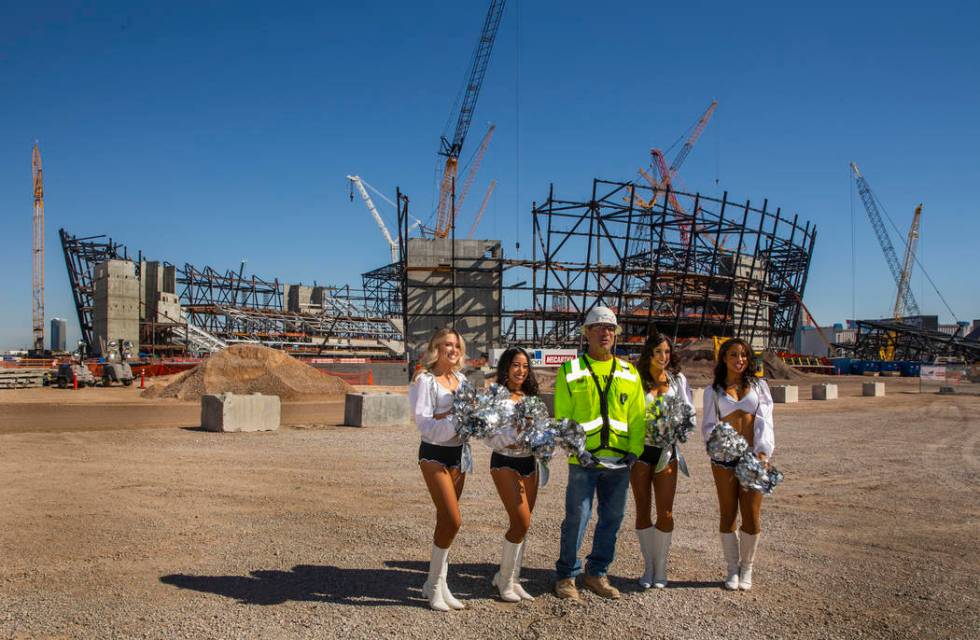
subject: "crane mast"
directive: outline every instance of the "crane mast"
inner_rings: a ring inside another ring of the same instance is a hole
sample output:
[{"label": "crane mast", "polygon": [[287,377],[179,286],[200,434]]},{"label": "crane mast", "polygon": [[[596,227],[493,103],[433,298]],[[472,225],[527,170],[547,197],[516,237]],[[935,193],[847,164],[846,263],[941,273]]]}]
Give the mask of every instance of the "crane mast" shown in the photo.
[{"label": "crane mast", "polygon": [[872,226],[884,254],[889,268],[898,287],[904,309],[909,314],[916,315],[920,313],[919,308],[910,289],[906,286],[902,291],[902,268],[899,264],[897,255],[888,234],[874,196],[866,180],[855,163],[851,161],[850,165],[855,178],[858,190]]},{"label": "crane mast", "polygon": [[440,139],[439,155],[444,156],[445,160],[437,209],[437,219],[434,236],[443,238],[447,237],[454,222],[450,208],[451,193],[454,189],[460,154],[471,123],[488,65],[505,4],[505,0],[491,0],[483,25],[478,43],[474,53],[462,98],[458,104],[458,113],[455,106],[450,121],[456,116],[456,126],[451,139],[444,134]]},{"label": "crane mast", "polygon": [[40,150],[36,141],[32,153],[33,193],[34,202],[33,207],[33,295],[32,316],[33,350],[39,353],[44,352],[44,283],[45,279],[44,266],[45,247],[44,242],[44,213],[42,168]]},{"label": "crane mast", "polygon": [[350,182],[358,191],[361,197],[382,233],[389,247],[391,255],[391,263],[399,262],[399,244],[393,239],[368,192],[365,188],[364,184],[359,176],[348,175],[347,178]]}]

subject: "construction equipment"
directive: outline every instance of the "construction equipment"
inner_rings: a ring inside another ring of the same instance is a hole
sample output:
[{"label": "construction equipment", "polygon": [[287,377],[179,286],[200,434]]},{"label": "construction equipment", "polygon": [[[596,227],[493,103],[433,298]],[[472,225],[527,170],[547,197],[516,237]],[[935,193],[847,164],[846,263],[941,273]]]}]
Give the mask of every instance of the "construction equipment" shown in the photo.
[{"label": "construction equipment", "polygon": [[477,173],[495,130],[495,125],[491,123],[470,163],[466,178],[464,179],[463,186],[459,193],[455,203],[457,211],[461,209],[464,202],[471,189]]},{"label": "construction equipment", "polygon": [[33,292],[32,321],[33,333],[33,351],[40,354],[44,352],[44,257],[45,253],[44,238],[44,214],[42,164],[38,143],[35,142],[32,153],[33,193],[34,200],[33,211]]},{"label": "construction equipment", "polygon": [[449,123],[455,118],[456,124],[451,139],[445,133],[441,136],[439,155],[445,158],[436,213],[435,237],[444,238],[448,236],[454,224],[455,207],[451,202],[454,193],[459,159],[466,136],[471,123],[487,68],[505,4],[505,0],[491,0],[484,22],[479,40],[473,56],[464,91],[451,113]]},{"label": "construction equipment", "polygon": [[906,248],[892,317],[897,321],[903,317],[906,311],[905,306],[909,291],[912,267],[919,235],[919,230],[922,207],[921,202],[915,209],[912,223],[910,227],[906,243]]},{"label": "construction equipment", "polygon": [[[359,176],[348,175],[347,178],[351,185],[356,188],[383,235],[389,247],[391,255],[391,263],[399,262],[399,249],[398,242],[393,239],[385,224],[368,192],[365,188],[365,184]],[[351,193],[351,199],[353,199],[353,193]]]},{"label": "construction equipment", "polygon": [[[866,180],[855,163],[851,161],[850,166],[854,175],[858,190],[872,226],[884,254],[888,266],[899,289],[900,303],[904,312],[910,315],[917,315],[921,312],[907,283],[903,288],[902,282],[903,276],[903,267],[899,264],[897,256],[886,229],[875,197]],[[906,268],[911,269],[911,257],[914,253],[909,253],[908,246],[906,253],[909,261]],[[900,305],[897,301],[896,308]]]},{"label": "construction equipment", "polygon": [[489,186],[487,192],[475,217],[467,235],[467,239],[472,239],[479,224],[487,207],[496,185],[496,181],[492,180]]},{"label": "construction equipment", "polygon": [[127,340],[112,340],[108,344],[106,359],[102,369],[102,383],[105,388],[116,382],[129,387],[133,382],[134,378],[132,370],[128,361],[132,354],[132,343]]},{"label": "construction equipment", "polygon": [[52,383],[63,389],[73,386],[77,383],[79,389],[85,386],[92,387],[96,386],[96,379],[87,366],[83,364],[70,362],[60,364],[51,380]]}]

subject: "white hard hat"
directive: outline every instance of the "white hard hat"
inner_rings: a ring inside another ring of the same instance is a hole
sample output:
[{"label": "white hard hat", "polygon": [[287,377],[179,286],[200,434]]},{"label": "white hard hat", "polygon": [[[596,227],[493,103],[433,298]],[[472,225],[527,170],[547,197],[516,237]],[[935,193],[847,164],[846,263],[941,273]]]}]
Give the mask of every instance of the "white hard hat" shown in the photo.
[{"label": "white hard hat", "polygon": [[616,316],[612,310],[604,306],[598,306],[591,309],[587,314],[583,326],[583,330],[588,327],[595,324],[606,324],[615,326],[617,335],[621,333],[622,329],[618,324]]}]

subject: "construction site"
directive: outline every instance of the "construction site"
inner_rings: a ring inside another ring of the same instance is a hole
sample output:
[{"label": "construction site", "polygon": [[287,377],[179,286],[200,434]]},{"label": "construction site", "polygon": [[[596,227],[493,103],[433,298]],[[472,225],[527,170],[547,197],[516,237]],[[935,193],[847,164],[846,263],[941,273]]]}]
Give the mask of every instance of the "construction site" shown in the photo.
[{"label": "construction site", "polygon": [[[367,264],[359,282],[337,282],[330,263],[299,278],[247,271],[247,264],[191,264],[184,245],[145,253],[146,237],[79,219],[57,227],[58,246],[46,246],[44,175],[39,142],[31,150],[33,209],[31,344],[0,359],[0,431],[5,479],[0,494],[9,526],[0,535],[0,636],[14,638],[106,637],[293,638],[592,637],[597,619],[615,620],[635,637],[967,638],[980,629],[974,496],[980,461],[980,320],[960,321],[916,254],[926,207],[918,205],[907,229],[896,226],[856,162],[850,164],[852,182],[878,244],[865,254],[887,266],[890,314],[821,324],[811,311],[815,259],[828,239],[823,215],[753,193],[690,187],[681,170],[725,105],[706,99],[694,114],[671,115],[682,134],[673,145],[644,140],[636,173],[534,184],[536,196],[505,215],[519,219],[517,244],[483,231],[498,184],[479,173],[499,125],[489,124],[478,143],[470,135],[507,2],[486,0],[462,85],[437,144],[432,206],[420,204],[430,186],[405,181],[388,193],[365,180],[374,167],[350,167],[345,194],[357,216],[369,217],[379,234],[356,240],[384,250],[384,264]],[[621,328],[614,353],[634,363],[654,331],[671,339],[701,415],[703,390],[713,383],[719,346],[732,337],[745,339],[773,393],[778,465],[786,484],[765,501],[765,551],[752,592],[723,591],[713,470],[698,437],[683,446],[691,473],[677,482],[670,586],[646,591],[635,584],[644,564],[632,530],[636,507],[630,498],[609,580],[623,592],[622,600],[563,601],[551,595],[569,465],[554,459],[549,485],[537,495],[523,582],[535,601],[500,603],[490,582],[507,519],[488,468],[489,450],[475,445],[449,578],[468,609],[439,616],[428,610],[423,590],[434,511],[415,462],[420,439],[405,397],[434,330],[453,326],[466,342],[463,374],[479,388],[493,381],[499,352],[520,345],[531,355],[543,398],[552,403],[557,367],[583,350],[582,318],[598,305],[612,309]],[[231,427],[234,399],[261,406],[259,426]],[[915,464],[931,479],[912,490],[885,479]],[[45,295],[70,295],[73,318],[46,316]],[[910,282],[916,272],[946,308],[929,309]],[[63,261],[69,291],[52,292],[44,283]],[[384,420],[367,413],[372,402],[385,407]],[[208,403],[220,403],[217,428]]]}]

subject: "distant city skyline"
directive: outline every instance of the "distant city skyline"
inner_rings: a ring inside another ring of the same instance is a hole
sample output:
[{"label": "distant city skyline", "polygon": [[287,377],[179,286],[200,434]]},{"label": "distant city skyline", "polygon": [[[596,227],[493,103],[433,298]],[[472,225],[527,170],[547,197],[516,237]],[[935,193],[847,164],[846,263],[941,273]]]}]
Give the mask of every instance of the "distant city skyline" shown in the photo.
[{"label": "distant city skyline", "polygon": [[[46,258],[46,333],[53,317],[67,318],[69,346],[79,334],[57,229],[81,236],[105,234],[152,259],[232,270],[247,259],[246,271],[281,281],[360,286],[360,274],[388,262],[388,247],[358,196],[351,203],[345,176],[354,173],[392,197],[396,184],[412,198],[413,213],[426,222],[434,205],[436,149],[479,31],[487,3],[374,3],[364,6],[305,3],[276,8],[260,3],[146,5],[51,3],[5,7],[0,36],[0,200],[3,274],[0,350],[28,347],[31,339],[31,146],[38,139],[45,168]],[[849,319],[889,317],[896,289],[850,176],[849,162],[856,162],[900,232],[907,231],[915,205],[924,203],[918,257],[961,322],[980,318],[975,271],[971,266],[980,224],[971,190],[980,178],[975,150],[980,146],[980,88],[974,63],[980,58],[980,7],[970,4],[864,6],[833,2],[811,9],[766,2],[745,7],[719,3],[665,7],[640,3],[508,2],[463,159],[472,155],[489,121],[498,127],[459,225],[468,227],[490,179],[498,184],[477,235],[502,239],[506,257],[530,257],[530,204],[545,197],[550,183],[569,200],[586,197],[592,178],[636,180],[652,146],[670,148],[715,98],[720,105],[679,175],[686,190],[762,202],[816,224],[818,235],[804,300],[822,327]],[[918,269],[911,284],[923,314],[955,320]],[[392,230],[394,213],[375,199]],[[892,234],[899,252],[905,237]]]}]

